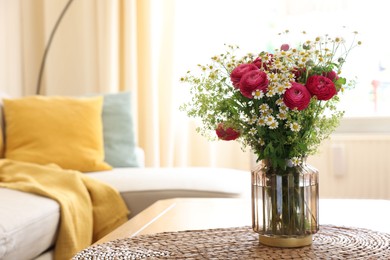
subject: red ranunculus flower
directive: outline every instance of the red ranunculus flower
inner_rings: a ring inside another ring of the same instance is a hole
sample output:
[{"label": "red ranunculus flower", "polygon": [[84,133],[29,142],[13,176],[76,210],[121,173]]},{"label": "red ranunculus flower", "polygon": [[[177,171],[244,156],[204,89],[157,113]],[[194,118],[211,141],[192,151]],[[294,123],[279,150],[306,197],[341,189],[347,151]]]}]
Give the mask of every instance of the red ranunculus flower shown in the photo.
[{"label": "red ranunculus flower", "polygon": [[257,58],[252,62],[255,66],[256,64],[256,67],[260,69],[262,65],[262,61],[261,58],[257,57],[259,58]]},{"label": "red ranunculus flower", "polygon": [[237,131],[229,127],[225,129],[223,123],[219,123],[217,129],[216,128],[216,133],[219,139],[227,141],[233,140],[237,139],[240,135],[241,134]]},{"label": "red ranunculus flower", "polygon": [[307,89],[304,85],[294,82],[292,82],[290,88],[285,91],[284,95],[283,100],[287,107],[291,109],[297,108],[298,110],[302,110],[306,109],[310,102],[311,96],[310,92]]},{"label": "red ranunculus flower", "polygon": [[255,59],[252,63],[256,65],[259,69],[268,70],[269,70],[269,67],[272,63],[273,54],[269,54],[269,61],[265,62],[264,63],[260,57],[259,59],[259,57]]},{"label": "red ranunculus flower", "polygon": [[339,78],[336,72],[332,70],[332,71],[322,73],[324,74],[322,75],[328,78],[332,81],[337,80]]},{"label": "red ranunculus flower", "polygon": [[258,70],[253,70],[248,72],[243,75],[240,81],[239,85],[240,91],[244,96],[249,98],[253,98],[253,94],[252,96],[253,91],[258,90],[265,92],[267,88],[269,82],[267,76],[267,74],[263,71],[256,69]]},{"label": "red ranunculus flower", "polygon": [[248,72],[252,70],[258,70],[258,69],[255,64],[250,63],[248,64],[242,64],[238,65],[235,69],[234,68],[230,75],[230,78],[235,88],[239,88],[239,83],[243,75],[247,72]]},{"label": "red ranunculus flower", "polygon": [[294,75],[295,80],[297,80],[297,82],[304,73],[305,75],[306,69],[307,68],[300,68],[296,67],[291,71]]},{"label": "red ranunculus flower", "polygon": [[313,75],[308,78],[306,84],[307,89],[308,89],[311,94],[316,96],[318,100],[328,100],[332,98],[333,96],[337,94],[337,91],[335,85],[332,80],[326,77],[319,75]]}]

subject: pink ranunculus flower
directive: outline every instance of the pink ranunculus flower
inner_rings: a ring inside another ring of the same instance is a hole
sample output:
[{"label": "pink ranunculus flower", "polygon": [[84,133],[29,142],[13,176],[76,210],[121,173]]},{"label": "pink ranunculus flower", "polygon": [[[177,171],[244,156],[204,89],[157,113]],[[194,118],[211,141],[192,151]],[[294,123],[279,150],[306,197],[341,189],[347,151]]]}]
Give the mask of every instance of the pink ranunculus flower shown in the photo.
[{"label": "pink ranunculus flower", "polygon": [[256,65],[251,63],[246,63],[248,64],[242,64],[238,65],[235,69],[234,68],[230,75],[230,78],[235,88],[239,88],[239,83],[243,75],[247,72],[253,70],[258,70],[258,69]]},{"label": "pink ranunculus flower", "polygon": [[332,98],[333,96],[337,94],[337,90],[333,81],[328,78],[324,76],[318,75],[313,75],[308,78],[306,84],[307,89],[308,89],[311,94],[316,96],[318,100],[328,100]]},{"label": "pink ranunculus flower", "polygon": [[252,93],[256,90],[260,90],[264,92],[265,92],[269,83],[267,76],[267,74],[263,71],[257,69],[257,70],[250,71],[244,74],[241,79],[239,85],[240,91],[245,97],[249,98],[253,98],[253,97]]},{"label": "pink ranunculus flower", "polygon": [[233,140],[237,139],[240,135],[240,133],[232,128],[228,127],[229,128],[225,128],[223,123],[219,123],[216,130],[216,133],[219,139],[227,141]]},{"label": "pink ranunculus flower", "polygon": [[303,110],[307,108],[309,104],[311,99],[311,95],[310,93],[305,86],[299,83],[293,82],[292,82],[290,88],[285,91],[283,99],[284,102],[288,108],[293,109],[297,108],[299,110]]}]

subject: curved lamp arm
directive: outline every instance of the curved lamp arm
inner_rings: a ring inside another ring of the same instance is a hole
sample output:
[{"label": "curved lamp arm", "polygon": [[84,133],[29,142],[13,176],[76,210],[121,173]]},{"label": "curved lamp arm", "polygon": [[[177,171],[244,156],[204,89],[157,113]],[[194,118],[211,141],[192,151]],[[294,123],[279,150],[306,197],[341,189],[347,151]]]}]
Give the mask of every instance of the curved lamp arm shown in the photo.
[{"label": "curved lamp arm", "polygon": [[64,15],[68,9],[71,4],[74,0],[69,0],[62,11],[50,35],[49,40],[45,48],[44,54],[42,58],[40,69],[39,73],[38,80],[36,88],[36,94],[39,95],[40,95],[41,89],[41,82],[43,74],[44,68],[46,61],[47,56],[53,39],[56,31]]}]

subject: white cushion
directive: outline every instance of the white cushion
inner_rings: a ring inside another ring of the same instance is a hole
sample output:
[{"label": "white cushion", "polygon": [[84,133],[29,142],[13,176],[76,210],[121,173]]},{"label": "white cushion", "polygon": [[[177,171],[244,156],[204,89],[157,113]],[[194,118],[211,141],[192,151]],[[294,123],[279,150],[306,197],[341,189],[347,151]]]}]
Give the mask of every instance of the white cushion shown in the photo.
[{"label": "white cushion", "polygon": [[102,181],[109,184],[118,190],[124,199],[131,213],[130,218],[137,214],[156,201],[162,199],[182,197],[203,197],[234,198],[249,197],[251,189],[250,172],[246,171],[232,169],[218,168],[193,167],[189,168],[116,168],[110,171],[92,172],[86,174],[91,177]]},{"label": "white cushion", "polygon": [[36,195],[5,188],[0,188],[0,259],[4,260],[13,259],[32,259],[48,249],[54,244],[60,216],[60,211],[59,204],[53,200]]}]

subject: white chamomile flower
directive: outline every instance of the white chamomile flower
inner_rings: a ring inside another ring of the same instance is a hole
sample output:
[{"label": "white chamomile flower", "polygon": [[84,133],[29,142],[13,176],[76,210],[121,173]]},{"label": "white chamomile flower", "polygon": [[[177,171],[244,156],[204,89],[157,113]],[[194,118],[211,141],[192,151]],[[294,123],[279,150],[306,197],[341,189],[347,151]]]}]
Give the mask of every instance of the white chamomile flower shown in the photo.
[{"label": "white chamomile flower", "polygon": [[276,63],[277,62],[274,63],[275,69],[281,70],[283,67],[283,63],[280,62]]},{"label": "white chamomile flower", "polygon": [[268,125],[270,129],[274,129],[278,128],[279,123],[275,120],[276,121],[271,122],[273,123],[268,124]]},{"label": "white chamomile flower", "polygon": [[276,87],[276,89],[275,90],[277,94],[281,95],[284,94],[285,90],[286,89],[284,85],[280,84]]},{"label": "white chamomile flower", "polygon": [[269,115],[265,118],[265,121],[268,126],[269,125],[274,124],[272,123],[276,122],[275,118],[273,116]]},{"label": "white chamomile flower", "polygon": [[266,123],[264,117],[262,117],[258,119],[257,124],[261,126],[264,126]]},{"label": "white chamomile flower", "polygon": [[288,109],[288,108],[284,103],[280,105],[279,110],[280,113],[287,113]]},{"label": "white chamomile flower", "polygon": [[259,106],[259,110],[263,113],[267,112],[269,109],[269,105],[264,103]]},{"label": "white chamomile flower", "polygon": [[256,128],[252,128],[249,130],[249,134],[253,136],[257,133],[257,132]]},{"label": "white chamomile flower", "polygon": [[272,97],[276,94],[274,89],[269,89],[267,93],[266,94],[267,97]]},{"label": "white chamomile flower", "polygon": [[301,127],[298,123],[294,122],[292,123],[290,123],[290,127],[291,131],[295,132],[299,132],[301,128]]},{"label": "white chamomile flower", "polygon": [[267,87],[267,92],[272,91],[274,91],[276,86],[276,84],[277,83],[274,82],[270,83]]},{"label": "white chamomile flower", "polygon": [[271,60],[271,57],[268,53],[264,55],[263,54],[262,59],[265,63],[266,62]]},{"label": "white chamomile flower", "polygon": [[281,120],[283,120],[287,119],[287,114],[285,112],[281,112],[277,114],[277,118]]},{"label": "white chamomile flower", "polygon": [[323,36],[317,36],[315,39],[316,42],[320,42],[323,41]]},{"label": "white chamomile flower", "polygon": [[263,116],[265,118],[271,115],[273,111],[274,110],[270,109],[266,111],[261,114],[261,116]]},{"label": "white chamomile flower", "polygon": [[280,56],[283,57],[287,55],[287,52],[285,50],[281,50],[280,52]]},{"label": "white chamomile flower", "polygon": [[289,80],[290,81],[285,81],[283,84],[285,88],[286,89],[290,88],[292,85],[291,86],[291,81]]},{"label": "white chamomile flower", "polygon": [[263,92],[259,90],[256,90],[252,92],[252,95],[254,99],[260,99],[264,97],[264,93]]},{"label": "white chamomile flower", "polygon": [[297,166],[301,164],[301,159],[297,157],[293,157],[292,159],[291,157],[291,161],[293,166]]},{"label": "white chamomile flower", "polygon": [[342,37],[336,37],[334,40],[334,42],[339,43],[345,43],[345,39]]},{"label": "white chamomile flower", "polygon": [[272,81],[270,82],[275,81],[278,79],[278,75],[274,73],[269,73],[268,76],[269,81]]},{"label": "white chamomile flower", "polygon": [[283,100],[284,99],[280,98],[278,100],[277,99],[275,103],[279,106],[282,106],[280,105],[284,104]]},{"label": "white chamomile flower", "polygon": [[257,117],[253,116],[255,117],[250,118],[248,121],[249,124],[255,124],[257,121]]}]

